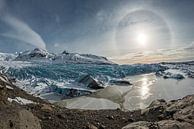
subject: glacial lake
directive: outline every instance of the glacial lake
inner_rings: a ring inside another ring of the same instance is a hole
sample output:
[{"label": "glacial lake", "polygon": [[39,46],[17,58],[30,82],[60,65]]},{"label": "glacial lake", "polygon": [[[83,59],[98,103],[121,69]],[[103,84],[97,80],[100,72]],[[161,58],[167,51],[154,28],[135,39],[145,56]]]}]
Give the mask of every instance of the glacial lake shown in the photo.
[{"label": "glacial lake", "polygon": [[85,96],[69,99],[64,100],[56,103],[59,105],[70,109],[88,109],[92,110],[105,109],[115,109],[120,108],[123,110],[129,110],[142,109],[148,106],[153,100],[160,99],[170,100],[179,99],[187,95],[192,94],[194,93],[194,79],[188,78],[186,78],[182,80],[168,79],[164,79],[159,77],[156,77],[154,73],[150,73],[152,74],[146,74],[126,77],[125,79],[130,81],[133,85],[129,86],[109,86],[104,89],[98,91],[89,96]]}]

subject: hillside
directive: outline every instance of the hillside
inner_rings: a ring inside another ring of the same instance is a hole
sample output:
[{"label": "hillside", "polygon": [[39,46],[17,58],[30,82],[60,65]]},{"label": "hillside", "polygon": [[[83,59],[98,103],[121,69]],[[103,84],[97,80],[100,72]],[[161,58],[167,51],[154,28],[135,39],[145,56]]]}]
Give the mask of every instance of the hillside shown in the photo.
[{"label": "hillside", "polygon": [[194,125],[194,95],[190,95],[183,98],[179,100],[174,100],[167,102],[164,100],[157,100],[151,103],[150,106],[145,109],[125,112],[118,109],[116,110],[96,110],[92,111],[86,110],[72,110],[58,107],[58,106],[49,103],[26,93],[22,90],[16,87],[8,77],[2,74],[0,76],[0,115],[1,113],[0,122],[0,128],[3,129],[61,129],[79,129],[77,128],[86,129],[149,129],[193,129]]}]

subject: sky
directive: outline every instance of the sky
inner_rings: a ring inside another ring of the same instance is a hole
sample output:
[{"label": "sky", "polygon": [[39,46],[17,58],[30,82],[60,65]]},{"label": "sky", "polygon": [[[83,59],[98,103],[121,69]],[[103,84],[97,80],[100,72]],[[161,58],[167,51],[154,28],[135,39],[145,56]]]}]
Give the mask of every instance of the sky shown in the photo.
[{"label": "sky", "polygon": [[120,63],[144,63],[165,61],[174,60],[194,60],[194,13],[194,0],[0,0],[0,52],[12,53],[34,48],[37,47],[53,52],[59,53],[65,50],[72,52],[87,53],[95,54],[105,56],[114,61]]}]

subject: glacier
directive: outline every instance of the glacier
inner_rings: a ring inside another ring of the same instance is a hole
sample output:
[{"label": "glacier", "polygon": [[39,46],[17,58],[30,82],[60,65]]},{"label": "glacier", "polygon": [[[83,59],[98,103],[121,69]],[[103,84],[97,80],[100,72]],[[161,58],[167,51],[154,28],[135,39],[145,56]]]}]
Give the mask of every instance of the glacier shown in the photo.
[{"label": "glacier", "polygon": [[153,72],[166,70],[166,67],[162,66],[158,64],[147,64],[125,65],[118,65],[114,64],[110,65],[85,64],[50,64],[42,62],[41,63],[33,62],[28,62],[14,61],[8,62],[9,66],[5,65],[8,63],[5,61],[0,63],[1,67],[5,67],[3,71],[7,74],[17,82],[17,85],[29,93],[36,95],[42,95],[48,93],[54,92],[62,95],[63,98],[69,98],[72,91],[74,93],[74,97],[77,96],[87,95],[96,91],[82,85],[78,85],[78,81],[82,76],[89,75],[95,79],[105,84],[105,87],[111,85],[111,80],[122,80],[124,77],[129,76],[147,73],[151,73]]},{"label": "glacier", "polygon": [[15,54],[0,54],[1,59],[0,62],[0,72],[6,73],[15,83],[19,87],[29,93],[40,97],[47,98],[51,96],[62,99],[75,97],[89,95],[97,91],[97,89],[93,89],[83,84],[80,84],[79,81],[81,77],[89,75],[94,81],[102,83],[104,87],[119,85],[120,83],[129,84],[125,86],[131,87],[131,82],[125,79],[126,77],[131,76],[153,73],[160,77],[168,79],[183,79],[188,77],[192,78],[194,74],[193,62],[171,63],[144,64],[123,65],[119,65],[110,61],[105,57],[88,54],[68,53],[70,52],[65,51],[59,54],[49,53],[48,51],[37,48],[33,50],[29,50]]}]

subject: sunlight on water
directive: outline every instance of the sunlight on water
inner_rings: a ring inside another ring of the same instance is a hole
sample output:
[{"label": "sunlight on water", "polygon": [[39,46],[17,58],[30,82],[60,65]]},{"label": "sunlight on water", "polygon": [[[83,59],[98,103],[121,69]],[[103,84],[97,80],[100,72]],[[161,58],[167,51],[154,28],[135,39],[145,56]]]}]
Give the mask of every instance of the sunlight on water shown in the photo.
[{"label": "sunlight on water", "polygon": [[142,80],[141,94],[142,98],[143,98],[147,95],[149,91],[148,84],[148,79],[144,77]]},{"label": "sunlight on water", "polygon": [[150,90],[150,85],[151,85],[154,83],[148,79],[147,76],[144,76],[141,80],[142,84],[141,82],[140,88],[141,86],[140,91],[141,99],[144,99],[142,100],[146,99],[151,95]]}]

